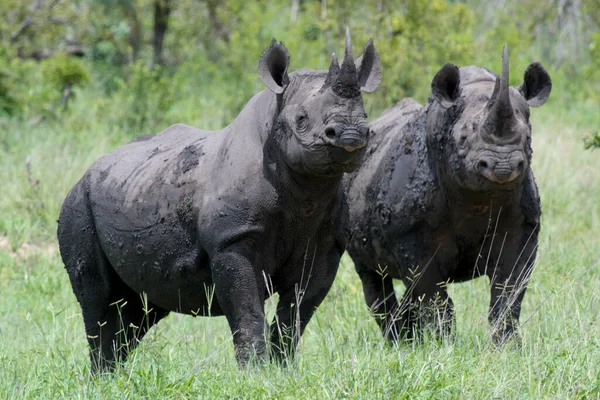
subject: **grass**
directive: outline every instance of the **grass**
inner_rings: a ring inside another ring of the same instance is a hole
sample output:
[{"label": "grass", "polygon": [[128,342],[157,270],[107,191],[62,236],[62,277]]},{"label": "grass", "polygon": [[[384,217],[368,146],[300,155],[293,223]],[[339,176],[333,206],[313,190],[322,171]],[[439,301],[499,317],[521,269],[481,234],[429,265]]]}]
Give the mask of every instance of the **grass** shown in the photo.
[{"label": "grass", "polygon": [[[59,257],[55,238],[56,220],[64,196],[94,159],[141,132],[124,133],[83,93],[63,122],[49,121],[33,126],[15,120],[0,120],[0,216],[0,398],[423,398],[600,398],[600,189],[600,152],[584,151],[582,138],[600,124],[597,104],[581,104],[568,110],[556,102],[532,111],[534,131],[534,168],[541,193],[544,213],[538,262],[523,305],[522,322],[523,347],[492,347],[487,328],[488,283],[486,278],[449,287],[457,312],[456,339],[441,343],[429,339],[419,346],[386,346],[364,304],[361,286],[350,259],[344,256],[335,285],[307,328],[296,361],[285,369],[274,365],[240,371],[235,364],[232,341],[225,318],[195,318],[173,314],[153,328],[125,365],[111,376],[90,379],[88,353],[81,314]],[[179,117],[192,125],[218,127],[228,118],[214,101],[200,100],[202,113],[193,116],[192,107],[180,105],[166,118],[165,127]],[[269,301],[268,308],[272,316],[274,305]],[[30,170],[25,167],[29,156]]]}]

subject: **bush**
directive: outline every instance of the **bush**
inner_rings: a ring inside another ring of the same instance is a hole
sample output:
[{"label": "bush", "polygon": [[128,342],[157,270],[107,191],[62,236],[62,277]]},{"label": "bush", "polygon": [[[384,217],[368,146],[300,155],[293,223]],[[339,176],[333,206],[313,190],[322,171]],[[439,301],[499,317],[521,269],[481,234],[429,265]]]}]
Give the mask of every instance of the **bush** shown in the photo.
[{"label": "bush", "polygon": [[600,148],[600,132],[596,132],[593,134],[591,134],[585,138],[584,139],[584,147],[587,149],[596,149]]},{"label": "bush", "polygon": [[113,104],[116,115],[115,119],[128,131],[135,132],[142,132],[148,127],[158,127],[162,125],[164,116],[175,101],[179,88],[178,81],[169,73],[168,69],[160,67],[152,68],[148,66],[144,60],[139,60],[129,66],[126,77],[116,79],[118,90],[111,95],[110,103]]},{"label": "bush", "polygon": [[43,79],[49,86],[51,91],[58,94],[56,97],[60,98],[60,102],[66,110],[69,100],[73,94],[72,90],[77,87],[80,87],[89,81],[89,75],[86,69],[80,61],[62,52],[60,52],[43,62]]},{"label": "bush", "polygon": [[20,109],[19,103],[16,97],[15,90],[17,75],[13,73],[9,67],[8,62],[5,58],[0,55],[0,112],[5,114],[12,115]]},{"label": "bush", "polygon": [[[198,95],[214,100],[210,107],[235,115],[253,94],[264,88],[257,74],[258,59],[273,37],[284,41],[292,56],[291,69],[306,68],[327,69],[332,51],[342,56],[346,25],[351,27],[355,56],[359,55],[365,42],[373,37],[382,61],[382,84],[376,93],[365,97],[368,110],[374,116],[403,97],[410,96],[423,103],[429,97],[431,78],[444,63],[449,62],[462,66],[476,64],[499,72],[502,46],[508,43],[511,63],[511,85],[519,84],[525,67],[532,61],[542,61],[554,79],[556,94],[550,100],[600,99],[600,15],[595,0],[560,2],[470,0],[358,1],[354,0],[245,2],[241,0],[174,2],[164,43],[165,68],[152,69],[153,0],[115,1],[82,0],[72,4],[63,2],[51,8],[50,3],[35,2],[40,7],[33,12],[22,2],[9,0],[0,4],[0,12],[7,17],[0,23],[0,113],[30,117],[45,110],[52,115],[58,99],[65,97],[65,87],[89,91],[86,99],[103,98],[102,104],[120,124],[136,131],[191,115],[187,103],[195,104]],[[52,53],[74,43],[86,45],[86,60],[76,59],[61,53],[41,63],[23,59],[42,49]],[[33,22],[14,40],[10,39],[30,15]],[[92,75],[94,82],[82,89]]]}]

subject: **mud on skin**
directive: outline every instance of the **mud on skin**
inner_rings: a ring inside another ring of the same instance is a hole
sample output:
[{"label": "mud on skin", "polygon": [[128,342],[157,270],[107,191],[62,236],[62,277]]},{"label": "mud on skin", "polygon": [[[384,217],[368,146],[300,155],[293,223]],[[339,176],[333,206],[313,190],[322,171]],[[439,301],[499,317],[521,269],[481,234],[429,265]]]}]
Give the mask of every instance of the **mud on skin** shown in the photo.
[{"label": "mud on skin", "polygon": [[[354,171],[362,161],[369,135],[361,91],[374,91],[380,82],[380,60],[371,40],[365,45],[363,57],[354,62],[348,31],[344,59],[341,68],[334,54],[328,71],[300,70],[288,76],[288,49],[274,41],[260,59],[258,72],[268,89],[255,95],[232,123],[221,131],[210,132],[178,124],[156,134],[141,137],[97,160],[68,194],[61,209],[58,227],[60,251],[76,297],[81,305],[93,371],[110,370],[141,340],[149,328],[171,312],[208,316],[225,315],[231,328],[238,364],[245,365],[252,357],[265,358],[269,349],[276,360],[293,354],[302,331],[332,285],[347,238],[347,205],[341,183],[342,173]],[[264,301],[273,291],[279,294],[276,320],[269,329],[265,316]],[[313,262],[304,269],[306,253]],[[297,303],[296,293],[302,293],[301,301]],[[265,340],[265,329],[271,332]]]},{"label": "mud on skin", "polygon": [[[523,83],[517,88],[508,86],[508,55],[506,47],[503,54],[502,76],[475,66],[459,68],[450,64],[444,65],[432,80],[432,96],[423,107],[411,99],[405,99],[384,112],[372,125],[372,135],[363,166],[343,181],[349,199],[352,236],[348,249],[362,282],[366,302],[387,340],[411,339],[428,327],[439,335],[449,334],[453,323],[453,305],[446,289],[447,283],[465,281],[484,275],[489,276],[491,296],[489,318],[495,343],[501,343],[515,335],[523,298],[535,259],[541,212],[539,196],[530,164],[532,152],[529,106],[542,106],[551,92],[551,79],[539,63],[533,63],[525,71]],[[401,301],[397,300],[393,287],[393,279],[401,279],[407,290]]]}]

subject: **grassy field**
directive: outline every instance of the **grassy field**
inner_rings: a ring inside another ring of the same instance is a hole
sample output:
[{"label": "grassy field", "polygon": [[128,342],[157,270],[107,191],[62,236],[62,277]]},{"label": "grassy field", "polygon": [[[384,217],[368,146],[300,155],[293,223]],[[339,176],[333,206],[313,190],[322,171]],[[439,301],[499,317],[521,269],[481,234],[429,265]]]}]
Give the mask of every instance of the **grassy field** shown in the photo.
[{"label": "grassy field", "polygon": [[[65,194],[97,157],[134,136],[135,132],[124,133],[83,96],[64,122],[49,121],[33,126],[23,122],[0,121],[0,398],[449,398],[600,398],[600,152],[583,151],[582,137],[600,126],[599,104],[579,104],[567,110],[556,102],[532,111],[534,130],[534,167],[541,192],[544,213],[538,262],[523,306],[522,321],[523,347],[493,348],[487,330],[488,279],[450,286],[457,310],[456,340],[441,343],[431,340],[417,346],[386,347],[363,301],[361,286],[349,258],[344,257],[335,285],[307,328],[296,361],[284,369],[272,364],[240,372],[236,367],[229,329],[224,318],[195,318],[172,314],[152,330],[122,369],[112,375],[90,379],[88,353],[81,314],[59,256],[55,236],[57,214]],[[177,110],[179,121],[198,126],[216,128],[227,118],[215,104],[200,99]]]}]

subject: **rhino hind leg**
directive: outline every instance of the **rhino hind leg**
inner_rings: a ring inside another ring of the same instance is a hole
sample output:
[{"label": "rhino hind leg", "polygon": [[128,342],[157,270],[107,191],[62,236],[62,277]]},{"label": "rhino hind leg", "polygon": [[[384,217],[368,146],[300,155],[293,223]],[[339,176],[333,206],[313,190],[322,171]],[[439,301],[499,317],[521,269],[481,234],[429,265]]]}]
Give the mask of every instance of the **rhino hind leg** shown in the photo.
[{"label": "rhino hind leg", "polygon": [[117,364],[125,360],[129,352],[133,350],[152,326],[167,315],[168,311],[160,308],[144,300],[143,296],[130,289],[117,275],[103,253],[98,243],[88,243],[93,250],[88,259],[81,259],[78,274],[71,277],[75,294],[81,306],[88,341],[90,348],[91,369],[93,373],[113,370]]},{"label": "rhino hind leg", "polygon": [[61,255],[70,279],[74,293],[81,307],[88,341],[90,348],[91,370],[94,373],[113,370],[117,363],[125,360],[128,354],[140,341],[152,325],[167,315],[167,311],[143,300],[141,295],[135,292],[124,283],[113,269],[98,242],[91,213],[82,207],[65,209],[61,214],[58,233]]},{"label": "rhino hind leg", "polygon": [[83,313],[87,336],[90,347],[90,356],[93,373],[113,370],[117,364],[124,362],[128,355],[139,343],[151,327],[168,314],[168,312],[145,300],[143,296],[133,291],[121,282],[119,277],[110,281],[110,288],[105,292],[108,296],[85,303],[81,303]]}]

